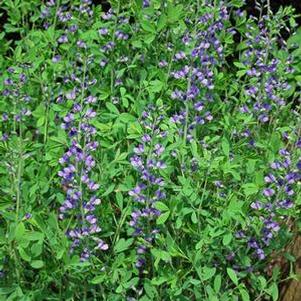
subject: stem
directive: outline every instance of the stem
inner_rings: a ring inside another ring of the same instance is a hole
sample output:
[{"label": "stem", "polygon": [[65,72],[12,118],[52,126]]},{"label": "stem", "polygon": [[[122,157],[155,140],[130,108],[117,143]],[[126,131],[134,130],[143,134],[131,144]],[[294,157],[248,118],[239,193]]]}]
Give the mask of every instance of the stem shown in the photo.
[{"label": "stem", "polygon": [[14,255],[15,265],[15,271],[18,285],[20,285],[20,276],[19,267],[18,269],[19,265],[19,261],[16,253],[16,249],[13,250]]},{"label": "stem", "polygon": [[54,16],[53,25],[54,29],[55,29],[57,20],[57,13],[60,6],[60,0],[57,0],[56,11]]},{"label": "stem", "polygon": [[17,106],[15,99],[13,102],[14,106],[13,113],[13,117],[14,121],[13,119],[13,125],[14,133],[16,133],[16,118],[15,118]]},{"label": "stem", "polygon": [[[188,124],[189,116],[189,105],[187,97],[185,101],[185,123],[183,139],[183,147],[184,151],[185,151],[187,139]],[[193,65],[193,61],[191,60],[190,64],[190,68],[188,76],[189,77],[188,80],[186,93],[186,98],[187,96],[187,95],[191,87],[191,83],[192,77],[191,79]],[[195,22],[193,30],[194,31],[193,34],[194,38],[196,35],[196,30],[198,22],[198,17],[197,19],[198,14],[196,14]],[[181,164],[180,168],[182,172],[183,177],[184,175],[182,168],[183,165],[185,160],[185,156],[183,155],[181,159]],[[197,11],[199,11],[199,0],[198,0],[196,4],[197,6]]]},{"label": "stem", "polygon": [[19,136],[18,147],[19,145],[18,154],[17,173],[16,193],[16,221],[17,223],[19,218],[19,214],[21,203],[21,177],[23,154],[22,135],[22,127],[21,120],[23,119],[20,119],[19,126]]},{"label": "stem", "polygon": [[271,13],[270,4],[270,0],[267,0],[267,13],[269,18],[270,16],[270,11]]},{"label": "stem", "polygon": [[[85,57],[84,61],[84,65],[82,82],[81,99],[80,105],[81,107],[80,118],[78,127],[77,138],[77,142],[79,143],[81,139],[82,138],[80,133],[81,129],[82,121],[83,115],[82,117],[84,99],[84,95],[85,89],[84,84],[86,79],[87,65],[87,60]],[[80,173],[78,163],[76,163],[76,169],[80,176],[79,177],[79,181],[80,201],[80,205],[81,217],[83,225],[84,225],[84,212],[83,203],[82,190],[83,192],[82,185],[82,176],[83,168],[80,168]],[[84,150],[86,142],[86,138],[84,138],[84,142],[83,149]]]},{"label": "stem", "polygon": [[[49,118],[50,102],[50,95],[48,95],[46,103],[46,112],[45,116],[44,133],[44,147],[46,147],[47,140],[48,134],[48,122]],[[42,84],[42,86],[42,94],[44,89]]]},{"label": "stem", "polygon": [[[118,18],[120,10],[120,0],[118,0],[118,3],[116,17],[112,34],[112,42],[114,46],[115,40],[115,34],[118,22]],[[111,73],[111,80],[110,84],[111,96],[111,102],[113,98],[114,86],[114,77],[115,73],[114,72],[114,66],[112,66]],[[111,59],[113,62],[112,57],[113,59],[113,55],[111,55]],[[113,50],[111,53],[112,54],[114,54]]]},{"label": "stem", "polygon": [[[183,150],[185,151],[187,139],[188,122],[189,118],[189,106],[188,99],[186,99],[185,104],[185,124],[183,138]],[[191,87],[191,72],[192,64],[191,62],[190,67],[189,77],[188,81],[186,95],[187,95]],[[182,157],[180,169],[181,169],[183,175],[182,165],[183,166],[185,159],[184,153],[181,157]]]},{"label": "stem", "polygon": [[120,222],[117,226],[117,228],[115,234],[113,238],[112,245],[115,245],[115,242],[120,239],[119,238],[120,230],[121,230],[124,223],[126,221],[129,205],[124,209],[124,213],[122,217],[121,218]]},{"label": "stem", "polygon": [[21,159],[19,158],[17,175],[17,179],[16,202],[16,220],[17,222],[19,218],[19,214],[21,203],[21,195],[20,191],[21,179]]}]

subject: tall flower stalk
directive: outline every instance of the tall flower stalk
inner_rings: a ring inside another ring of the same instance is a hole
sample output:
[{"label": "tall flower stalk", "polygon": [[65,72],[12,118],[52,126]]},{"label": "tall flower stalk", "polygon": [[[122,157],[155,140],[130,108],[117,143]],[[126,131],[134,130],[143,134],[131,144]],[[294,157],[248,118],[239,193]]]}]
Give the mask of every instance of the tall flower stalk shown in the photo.
[{"label": "tall flower stalk", "polygon": [[[5,88],[2,92],[3,97],[12,105],[12,110],[8,109],[6,112],[2,112],[2,135],[1,139],[8,150],[6,163],[9,173],[12,177],[13,181],[13,196],[16,202],[16,221],[18,221],[20,217],[21,200],[22,190],[22,173],[25,155],[24,144],[24,136],[25,122],[31,114],[30,105],[31,97],[26,92],[26,84],[28,80],[26,75],[28,66],[21,65],[14,67],[9,67],[7,70],[7,76],[4,80],[4,84]],[[11,108],[10,104],[7,108]],[[8,121],[12,121],[12,127],[10,122]]]},{"label": "tall flower stalk", "polygon": [[[186,22],[189,29],[183,34],[180,45],[181,49],[175,52],[173,59],[173,69],[170,74],[174,80],[175,88],[171,94],[171,99],[175,102],[174,109],[177,112],[172,115],[171,120],[177,126],[179,135],[182,137],[184,149],[187,142],[194,140],[198,141],[198,130],[199,126],[211,121],[213,116],[210,110],[210,105],[213,101],[213,91],[215,87],[215,77],[217,67],[222,65],[224,58],[224,48],[220,39],[220,35],[225,31],[225,23],[229,18],[227,7],[222,3],[217,7],[212,7],[212,12],[201,15],[196,18],[195,22],[187,19]],[[181,164],[182,173],[184,169],[185,171],[187,158],[182,153]]]},{"label": "tall flower stalk", "polygon": [[134,148],[134,154],[130,160],[131,164],[138,173],[138,181],[136,187],[129,192],[134,201],[134,209],[131,215],[130,225],[134,230],[133,236],[137,238],[138,247],[136,251],[138,258],[135,266],[142,272],[147,267],[146,255],[151,248],[155,240],[158,230],[155,225],[157,219],[161,212],[156,207],[156,202],[166,199],[164,189],[165,183],[160,172],[167,167],[164,158],[165,148],[162,143],[167,133],[161,129],[160,125],[164,117],[159,113],[161,109],[149,104],[146,110],[142,113],[141,124],[144,130],[144,134],[141,139],[141,143]]},{"label": "tall flower stalk", "polygon": [[[56,102],[63,103],[71,110],[63,117],[61,127],[67,132],[69,139],[69,144],[68,149],[60,159],[59,161],[62,167],[58,174],[60,178],[66,194],[65,200],[61,206],[59,215],[60,219],[69,219],[68,226],[66,233],[72,242],[70,252],[79,252],[81,261],[87,260],[98,250],[108,250],[108,244],[98,237],[101,230],[99,225],[99,221],[95,213],[101,201],[98,197],[98,191],[100,186],[96,181],[93,173],[96,163],[93,153],[98,149],[99,145],[95,138],[96,133],[96,129],[93,125],[93,121],[97,116],[96,108],[98,100],[96,96],[91,93],[93,86],[97,83],[97,79],[90,76],[90,72],[95,65],[94,58],[86,44],[83,40],[77,39],[72,49],[76,58],[72,63],[73,70],[68,75],[64,77],[64,82],[67,88],[65,92],[60,92]],[[89,19],[94,13],[90,8],[90,1],[83,1],[79,7],[74,7],[74,13],[78,11],[80,15],[87,15]],[[72,34],[76,35],[77,27],[74,23],[58,40],[59,43],[69,43],[68,35]],[[71,13],[63,10],[63,7],[58,13],[58,17],[61,22],[69,22]]]}]

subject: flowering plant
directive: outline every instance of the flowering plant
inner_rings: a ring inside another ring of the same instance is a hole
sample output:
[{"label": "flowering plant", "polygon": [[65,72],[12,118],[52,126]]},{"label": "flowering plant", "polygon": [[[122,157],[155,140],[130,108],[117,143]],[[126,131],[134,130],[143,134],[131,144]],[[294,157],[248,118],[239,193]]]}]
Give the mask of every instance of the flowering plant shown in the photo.
[{"label": "flowering plant", "polygon": [[[255,15],[247,13],[245,1],[120,0],[104,1],[80,0],[57,0],[1,1],[0,66],[0,283],[0,294],[6,300],[178,300],[239,301],[279,300],[280,284],[296,277],[294,267],[295,258],[288,248],[300,231],[301,131],[300,102],[300,32],[297,28],[295,10],[288,6],[273,11],[269,0],[256,2]],[[281,258],[291,267],[289,273],[272,263],[275,258]]]}]

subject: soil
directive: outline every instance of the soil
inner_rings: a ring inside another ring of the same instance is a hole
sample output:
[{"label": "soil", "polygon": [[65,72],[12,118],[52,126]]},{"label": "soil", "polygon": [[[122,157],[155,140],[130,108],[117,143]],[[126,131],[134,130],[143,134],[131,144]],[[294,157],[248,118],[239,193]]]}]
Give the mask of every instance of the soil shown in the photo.
[{"label": "soil", "polygon": [[[294,279],[290,281],[284,283],[280,289],[280,301],[297,301],[301,300],[301,246],[301,234],[294,239],[294,241],[287,251],[294,256],[296,260],[294,264],[294,271],[297,276],[298,279]],[[288,273],[290,267],[287,263],[285,267]]]}]

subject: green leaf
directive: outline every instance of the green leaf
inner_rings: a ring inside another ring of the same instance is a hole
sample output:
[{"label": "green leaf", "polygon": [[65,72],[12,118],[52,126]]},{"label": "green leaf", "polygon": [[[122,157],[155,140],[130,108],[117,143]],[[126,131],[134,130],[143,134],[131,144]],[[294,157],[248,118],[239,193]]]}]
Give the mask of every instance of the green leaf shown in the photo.
[{"label": "green leaf", "polygon": [[278,287],[276,283],[272,283],[272,284],[268,289],[264,290],[272,297],[273,301],[277,301],[279,296],[279,292]]},{"label": "green leaf", "polygon": [[117,253],[119,253],[123,251],[128,249],[131,244],[133,243],[133,238],[131,238],[127,240],[126,240],[123,238],[121,238],[117,243],[114,248],[114,251]]},{"label": "green leaf", "polygon": [[235,285],[238,285],[238,280],[237,276],[235,272],[232,268],[227,268],[227,273],[230,278]]},{"label": "green leaf", "polygon": [[167,14],[167,19],[169,23],[173,23],[178,21],[181,17],[184,12],[184,8],[183,5],[179,5],[175,6],[174,4],[168,3]]},{"label": "green leaf", "polygon": [[162,202],[156,202],[155,204],[155,208],[161,211],[169,211],[169,207]]},{"label": "green leaf", "polygon": [[19,247],[18,250],[21,258],[26,261],[29,262],[31,261],[31,258],[27,253],[22,247]]},{"label": "green leaf", "polygon": [[249,160],[248,160],[246,164],[247,170],[247,172],[251,174],[255,171],[255,167],[257,160],[251,159]]},{"label": "green leaf", "polygon": [[157,26],[157,30],[160,31],[164,28],[166,27],[167,21],[167,16],[165,14],[161,14],[161,15],[158,22]]},{"label": "green leaf", "polygon": [[234,236],[230,233],[229,233],[225,235],[224,234],[222,242],[224,246],[229,245],[233,237]]},{"label": "green leaf", "polygon": [[167,220],[170,214],[170,212],[168,211],[166,212],[161,214],[158,218],[156,222],[158,226],[159,225],[164,224]]},{"label": "green leaf", "polygon": [[217,294],[220,290],[221,286],[221,280],[222,282],[221,275],[219,274],[215,277],[214,282],[214,289]]},{"label": "green leaf", "polygon": [[129,123],[134,122],[136,121],[136,117],[135,117],[132,115],[128,113],[122,113],[121,115],[120,113],[119,120],[125,123]]},{"label": "green leaf", "polygon": [[266,288],[267,283],[266,279],[262,276],[260,276],[259,275],[258,280],[260,283],[260,287],[262,290]]},{"label": "green leaf", "polygon": [[256,184],[252,183],[247,183],[243,185],[242,186],[242,187],[246,196],[253,195],[251,194],[255,194],[259,191],[259,187]]},{"label": "green leaf", "polygon": [[101,195],[104,196],[109,195],[114,189],[115,188],[115,184],[113,184],[109,185],[106,189],[106,191]]},{"label": "green leaf", "polygon": [[246,69],[246,67],[243,63],[239,62],[234,62],[233,64],[240,69]]},{"label": "green leaf", "polygon": [[222,149],[224,154],[228,157],[229,155],[230,150],[230,146],[228,140],[224,137],[223,136],[222,143]]},{"label": "green leaf", "polygon": [[155,34],[151,33],[147,34],[144,36],[143,42],[149,45],[150,44],[155,40],[156,36]]},{"label": "green leaf", "polygon": [[31,248],[31,253],[33,257],[37,257],[40,256],[43,250],[43,246],[42,243],[36,242],[38,243],[34,243]]},{"label": "green leaf", "polygon": [[40,127],[44,125],[45,121],[45,116],[41,116],[38,120],[37,123],[37,127]]},{"label": "green leaf", "polygon": [[216,272],[216,268],[214,268],[204,267],[202,270],[202,280],[205,281],[210,279],[214,276]]},{"label": "green leaf", "polygon": [[250,301],[250,297],[248,291],[243,288],[239,288],[239,291],[242,298],[242,301]]},{"label": "green leaf", "polygon": [[94,277],[91,281],[92,284],[97,284],[101,283],[105,280],[106,276],[104,273],[103,275],[101,275]]},{"label": "green leaf", "polygon": [[273,152],[277,153],[281,147],[282,144],[281,141],[280,137],[278,133],[273,133],[271,136],[271,138],[269,144],[271,148],[273,151]]},{"label": "green leaf", "polygon": [[109,111],[115,114],[119,114],[119,112],[116,106],[113,104],[109,102],[108,102],[105,104]]},{"label": "green leaf", "polygon": [[15,232],[15,239],[18,241],[22,239],[23,238],[24,238],[25,231],[25,227],[23,223],[21,221],[17,226]]},{"label": "green leaf", "polygon": [[194,211],[191,215],[191,221],[195,224],[197,224],[198,221],[197,216],[195,212]]},{"label": "green leaf", "polygon": [[31,266],[36,269],[39,269],[43,267],[44,265],[43,261],[41,260],[34,260],[31,262]]},{"label": "green leaf", "polygon": [[236,75],[239,77],[241,77],[245,75],[247,71],[248,70],[241,70],[237,71]]},{"label": "green leaf", "polygon": [[156,33],[156,29],[155,26],[148,21],[141,21],[141,23],[140,23],[143,30],[151,33]]},{"label": "green leaf", "polygon": [[157,295],[157,291],[155,287],[151,285],[152,284],[148,281],[144,283],[144,287],[145,291],[149,298],[150,297],[152,299]]},{"label": "green leaf", "polygon": [[159,80],[153,80],[155,81],[151,81],[150,84],[149,91],[152,92],[160,92],[162,89],[164,85],[163,82],[162,82]]},{"label": "green leaf", "polygon": [[43,240],[44,238],[44,234],[40,232],[35,231],[31,231],[26,233],[26,238],[31,241]]}]

